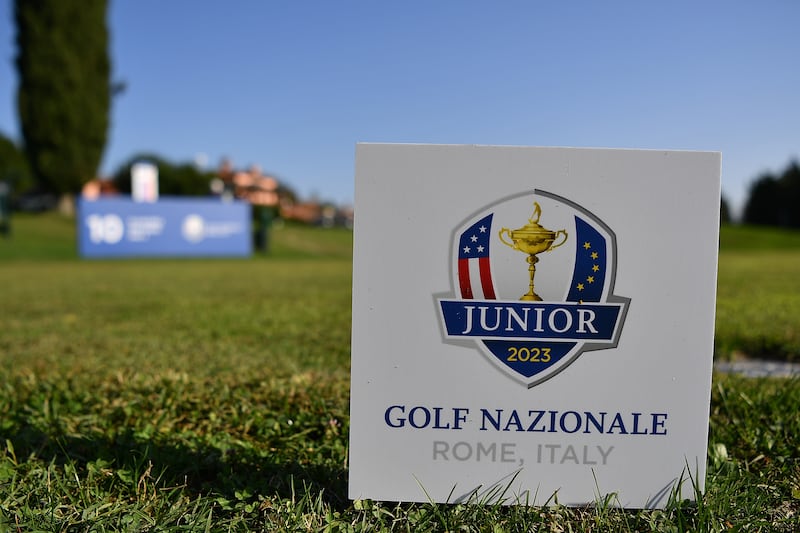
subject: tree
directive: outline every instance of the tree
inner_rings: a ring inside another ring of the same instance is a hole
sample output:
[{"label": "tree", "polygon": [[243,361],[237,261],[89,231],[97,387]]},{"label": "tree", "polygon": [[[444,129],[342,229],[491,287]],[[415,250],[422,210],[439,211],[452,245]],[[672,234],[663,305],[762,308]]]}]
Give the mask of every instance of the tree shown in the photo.
[{"label": "tree", "polygon": [[0,182],[4,181],[11,186],[13,191],[20,193],[27,191],[32,185],[32,180],[26,159],[14,142],[2,134],[0,134]]},{"label": "tree", "polygon": [[795,228],[800,228],[800,166],[794,160],[779,177],[768,173],[761,176],[751,185],[749,195],[744,212],[744,222],[750,224],[768,225]]},{"label": "tree", "polygon": [[779,225],[778,212],[778,207],[781,202],[778,181],[772,174],[762,174],[750,187],[748,199],[744,211],[744,222],[748,224],[767,225]]},{"label": "tree", "polygon": [[108,53],[108,31],[106,25],[106,0],[65,1],[61,0],[15,0],[14,12],[17,29],[18,54],[15,62],[20,77],[17,102],[24,147],[31,170],[44,189],[61,194],[78,193],[85,182],[94,178],[106,144],[111,94],[110,77],[111,65]]},{"label": "tree", "polygon": [[793,228],[800,228],[800,166],[797,161],[792,161],[783,173],[781,177],[781,183],[783,199],[784,215],[786,221],[786,225]]},{"label": "tree", "polygon": [[728,224],[732,222],[731,215],[729,205],[724,195],[721,197],[720,208],[720,223],[724,224]]},{"label": "tree", "polygon": [[194,165],[186,163],[180,164],[174,164],[159,156],[152,154],[140,154],[131,158],[117,168],[112,177],[115,186],[120,192],[130,194],[131,190],[131,168],[133,164],[142,161],[153,164],[158,168],[159,194],[164,195],[204,196],[209,194],[209,184],[214,177],[213,173],[198,170]]}]

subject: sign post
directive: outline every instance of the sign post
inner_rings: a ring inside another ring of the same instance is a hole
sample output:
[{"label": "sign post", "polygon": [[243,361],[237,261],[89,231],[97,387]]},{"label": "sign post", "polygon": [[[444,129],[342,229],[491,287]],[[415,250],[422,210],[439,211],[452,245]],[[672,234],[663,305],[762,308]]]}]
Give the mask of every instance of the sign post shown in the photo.
[{"label": "sign post", "polygon": [[673,494],[692,500],[704,488],[712,364],[720,194],[720,153],[700,152],[514,147],[360,144],[356,153],[356,211],[353,284],[350,497],[398,501],[500,501],[507,503],[587,505],[613,493],[620,507],[663,508]]}]

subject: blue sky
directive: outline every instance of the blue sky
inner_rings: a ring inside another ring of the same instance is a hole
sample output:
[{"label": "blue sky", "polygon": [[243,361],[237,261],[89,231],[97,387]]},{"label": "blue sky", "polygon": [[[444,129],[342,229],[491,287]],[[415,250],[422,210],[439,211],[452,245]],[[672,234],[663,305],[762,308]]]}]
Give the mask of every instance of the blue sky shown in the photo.
[{"label": "blue sky", "polygon": [[[239,167],[257,164],[294,187],[300,194],[346,203],[353,200],[354,150],[356,142],[402,142],[711,150],[723,153],[723,192],[736,210],[743,203],[750,183],[763,171],[781,172],[794,157],[800,159],[800,47],[797,37],[800,3],[793,0],[741,1],[432,1],[110,0],[109,19],[114,78],[127,82],[127,90],[114,101],[109,139],[101,171],[108,174],[137,152],[154,152],[180,163],[204,158],[213,167],[226,155]],[[0,0],[0,131],[18,140],[12,0]]]}]

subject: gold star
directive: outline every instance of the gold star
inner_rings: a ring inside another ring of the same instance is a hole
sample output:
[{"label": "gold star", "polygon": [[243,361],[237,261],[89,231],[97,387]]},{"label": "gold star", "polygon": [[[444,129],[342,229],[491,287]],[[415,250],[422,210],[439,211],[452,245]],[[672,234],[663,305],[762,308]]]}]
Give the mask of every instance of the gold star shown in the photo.
[{"label": "gold star", "polygon": [[592,276],[588,276],[587,278],[587,282],[591,284],[592,283],[594,282],[594,277]]},{"label": "gold star", "polygon": [[589,243],[588,241],[584,243],[583,247],[588,250],[589,248],[590,250],[591,246],[590,241]]},{"label": "gold star", "polygon": [[597,252],[592,252],[591,254],[591,258],[593,259],[597,259],[599,257]]},{"label": "gold star", "polygon": [[600,268],[597,264],[593,265],[592,270],[594,272],[598,272]]},{"label": "gold star", "polygon": [[582,283],[578,283],[580,284],[577,284],[577,289],[580,291],[584,290],[584,285]]}]

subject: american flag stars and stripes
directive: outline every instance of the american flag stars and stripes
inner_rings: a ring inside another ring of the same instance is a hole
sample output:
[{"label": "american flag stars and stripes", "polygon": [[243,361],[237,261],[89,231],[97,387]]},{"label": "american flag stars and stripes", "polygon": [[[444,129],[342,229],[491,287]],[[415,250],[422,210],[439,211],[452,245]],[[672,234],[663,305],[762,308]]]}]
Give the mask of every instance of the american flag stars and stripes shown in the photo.
[{"label": "american flag stars and stripes", "polygon": [[479,220],[464,231],[459,238],[458,261],[458,281],[462,299],[477,299],[494,300],[496,296],[491,271],[489,250],[493,213]]}]

